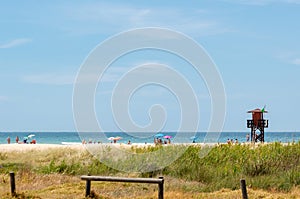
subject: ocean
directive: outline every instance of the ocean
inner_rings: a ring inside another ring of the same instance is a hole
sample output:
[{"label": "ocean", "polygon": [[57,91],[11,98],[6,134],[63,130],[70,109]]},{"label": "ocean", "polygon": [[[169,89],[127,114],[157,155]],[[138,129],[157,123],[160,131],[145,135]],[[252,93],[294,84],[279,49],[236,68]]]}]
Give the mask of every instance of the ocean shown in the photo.
[{"label": "ocean", "polygon": [[[21,142],[25,136],[32,134],[36,135],[34,137],[38,143],[43,144],[62,144],[62,142],[66,142],[79,143],[83,139],[88,142],[90,141],[93,142],[110,143],[109,137],[115,137],[119,136],[123,139],[116,141],[119,143],[128,143],[129,139],[133,143],[153,143],[154,139],[155,133],[127,133],[129,134],[118,132],[94,133],[81,133],[73,132],[0,132],[0,144],[5,144],[7,137],[11,137],[11,143],[15,143],[16,136],[19,136]],[[173,143],[192,143],[192,138],[193,136],[197,137],[196,143],[208,142],[207,143],[213,142],[218,143],[216,142],[225,143],[229,139],[238,139],[239,143],[246,142],[246,135],[250,132],[223,132],[219,134],[207,133],[202,132],[194,133],[189,133],[163,132],[164,135],[168,135],[172,136],[171,141]],[[296,142],[300,141],[300,132],[265,132],[265,142]],[[209,138],[212,134],[215,139],[206,138],[207,134]]]}]

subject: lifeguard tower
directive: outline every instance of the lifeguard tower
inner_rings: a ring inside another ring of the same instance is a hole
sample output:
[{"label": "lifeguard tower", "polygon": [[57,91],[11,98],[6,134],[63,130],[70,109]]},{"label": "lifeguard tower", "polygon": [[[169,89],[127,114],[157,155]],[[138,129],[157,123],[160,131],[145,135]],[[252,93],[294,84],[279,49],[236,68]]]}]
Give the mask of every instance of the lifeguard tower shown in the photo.
[{"label": "lifeguard tower", "polygon": [[265,120],[263,116],[264,116],[264,113],[269,113],[264,109],[266,108],[261,109],[257,108],[258,109],[251,110],[246,113],[252,113],[252,120],[247,120],[247,128],[251,128],[251,142],[255,143],[256,142],[261,141],[259,142],[264,142],[264,128],[268,128],[268,120]]}]

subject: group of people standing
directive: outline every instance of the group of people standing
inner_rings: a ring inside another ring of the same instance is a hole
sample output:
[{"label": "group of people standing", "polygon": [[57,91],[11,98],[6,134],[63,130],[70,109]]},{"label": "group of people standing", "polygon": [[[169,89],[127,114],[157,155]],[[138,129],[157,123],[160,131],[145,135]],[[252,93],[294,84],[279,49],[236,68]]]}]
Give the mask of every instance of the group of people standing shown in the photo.
[{"label": "group of people standing", "polygon": [[234,139],[229,139],[228,137],[227,142],[227,144],[238,144],[238,142],[239,144],[238,139],[232,140]]},{"label": "group of people standing", "polygon": [[[7,144],[10,144],[11,142],[11,138],[8,136],[6,140],[7,140]],[[20,137],[16,136],[16,143],[19,143],[19,138]]]},{"label": "group of people standing", "polygon": [[[232,140],[234,139],[229,139],[228,137],[227,142],[229,144],[235,144],[233,143],[238,144],[238,142],[239,144],[238,139]],[[248,133],[246,136],[246,142],[249,142],[250,140],[250,136]]]},{"label": "group of people standing", "polygon": [[154,138],[154,143],[155,145],[160,144],[171,144],[171,140],[169,139],[163,141],[161,138]]},{"label": "group of people standing", "polygon": [[[16,143],[21,144],[27,144],[27,141],[28,139],[24,137],[24,140],[22,141],[21,142],[18,136],[16,136],[16,140],[15,138]],[[8,136],[6,140],[7,140],[7,144],[10,144],[11,142],[11,138]],[[36,140],[34,139],[29,143],[32,144],[36,144]]]},{"label": "group of people standing", "polygon": [[[8,136],[6,140],[7,140],[7,144],[10,144],[11,142],[11,138]],[[15,140],[17,144],[18,142],[19,144],[19,137],[17,135]]]}]

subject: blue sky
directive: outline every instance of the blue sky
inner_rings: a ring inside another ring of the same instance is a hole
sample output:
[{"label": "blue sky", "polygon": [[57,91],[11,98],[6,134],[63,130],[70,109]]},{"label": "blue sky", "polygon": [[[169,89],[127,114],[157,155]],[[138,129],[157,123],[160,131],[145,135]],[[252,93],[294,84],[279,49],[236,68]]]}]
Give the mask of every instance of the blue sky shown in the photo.
[{"label": "blue sky", "polygon": [[[226,91],[227,100],[226,105],[227,109],[224,127],[224,131],[247,131],[246,120],[250,116],[245,111],[266,105],[269,112],[267,116],[270,121],[269,131],[300,131],[299,120],[300,107],[298,103],[300,99],[300,38],[300,0],[239,0],[191,1],[187,3],[183,1],[52,1],[38,2],[39,1],[7,1],[1,3],[0,12],[0,131],[75,131],[72,108],[73,83],[80,67],[84,60],[95,47],[109,37],[132,28],[155,27],[167,28],[184,33],[202,45],[214,61],[222,77]],[[198,97],[201,113],[199,131],[206,130],[210,116],[210,97],[203,81],[199,81],[192,70],[181,69],[187,63],[172,55],[162,52],[143,51],[123,57],[116,61],[106,73],[106,81],[97,87],[95,107],[98,119],[106,131],[119,131],[111,118],[109,97],[113,88],[113,83],[127,69],[133,65],[153,62],[167,64],[184,74],[194,87]],[[132,118],[137,124],[146,125],[149,121],[147,111],[152,103],[160,103],[166,108],[168,119],[163,130],[177,130],[180,119],[176,98],[162,88],[150,86],[134,95],[130,104],[130,111]]]}]

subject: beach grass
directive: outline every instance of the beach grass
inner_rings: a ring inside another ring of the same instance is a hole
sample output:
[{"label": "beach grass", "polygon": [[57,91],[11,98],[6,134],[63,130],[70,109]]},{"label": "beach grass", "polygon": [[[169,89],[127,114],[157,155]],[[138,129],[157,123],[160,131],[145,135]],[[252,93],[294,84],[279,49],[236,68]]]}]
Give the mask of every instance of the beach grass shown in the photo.
[{"label": "beach grass", "polygon": [[[166,167],[153,172],[137,173],[131,173],[121,172],[111,168],[100,162],[87,151],[80,147],[51,148],[46,150],[33,149],[25,150],[16,150],[0,152],[0,198],[10,198],[9,189],[9,171],[15,171],[18,198],[67,198],[84,198],[85,182],[80,180],[80,175],[89,174],[93,175],[135,177],[157,177],[161,175],[165,177],[165,198],[241,198],[239,183],[241,178],[246,179],[249,198],[297,198],[300,193],[300,143],[283,144],[277,143],[256,146],[248,145],[229,145],[225,144],[214,146],[208,150],[200,145],[189,146],[182,156]],[[92,182],[92,188],[95,198],[157,198],[157,185],[120,183]],[[145,153],[158,150],[157,146],[148,146],[146,147],[131,147],[127,149],[137,153]],[[207,150],[208,154],[203,157],[199,156],[202,150]],[[174,148],[179,147],[172,144]]]}]

